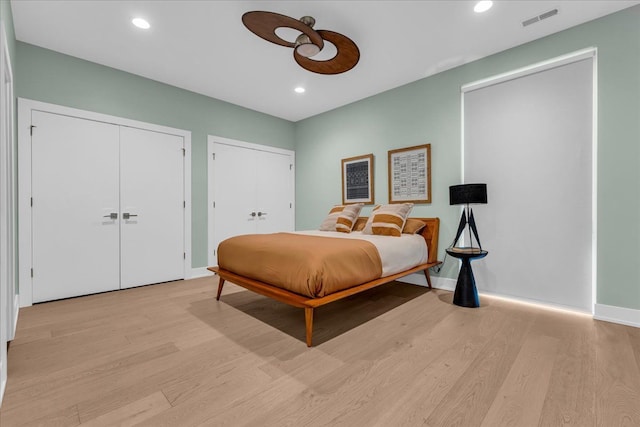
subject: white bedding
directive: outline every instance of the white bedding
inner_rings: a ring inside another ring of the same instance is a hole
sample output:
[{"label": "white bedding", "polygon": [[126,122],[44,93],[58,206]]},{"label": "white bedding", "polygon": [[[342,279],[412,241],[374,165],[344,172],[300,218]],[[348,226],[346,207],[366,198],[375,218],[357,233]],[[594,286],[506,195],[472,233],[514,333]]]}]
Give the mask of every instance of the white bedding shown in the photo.
[{"label": "white bedding", "polygon": [[317,236],[366,240],[372,243],[377,249],[382,262],[382,277],[384,277],[407,270],[418,265],[426,263],[428,259],[428,253],[427,246],[423,237],[418,234],[403,234],[399,237],[384,236],[365,234],[358,232],[345,233],[334,231],[307,230],[294,232],[296,233]]}]

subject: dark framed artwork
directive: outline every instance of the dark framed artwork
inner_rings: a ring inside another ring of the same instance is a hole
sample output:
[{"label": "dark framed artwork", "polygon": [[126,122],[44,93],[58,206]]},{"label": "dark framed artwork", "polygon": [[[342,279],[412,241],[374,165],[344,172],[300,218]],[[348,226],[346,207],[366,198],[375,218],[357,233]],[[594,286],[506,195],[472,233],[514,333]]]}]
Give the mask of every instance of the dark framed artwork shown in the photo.
[{"label": "dark framed artwork", "polygon": [[369,154],[360,156],[342,159],[342,204],[356,203],[373,204],[374,200],[373,169],[373,154]]},{"label": "dark framed artwork", "polygon": [[388,151],[388,173],[389,203],[403,203],[407,202],[416,203],[431,203],[431,145],[428,144],[416,146]]}]

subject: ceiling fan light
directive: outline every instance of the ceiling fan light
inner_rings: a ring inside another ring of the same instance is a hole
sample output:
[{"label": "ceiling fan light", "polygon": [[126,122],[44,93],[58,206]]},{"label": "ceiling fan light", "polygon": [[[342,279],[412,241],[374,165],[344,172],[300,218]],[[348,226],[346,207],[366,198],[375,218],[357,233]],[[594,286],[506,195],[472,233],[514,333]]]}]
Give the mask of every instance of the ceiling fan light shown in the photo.
[{"label": "ceiling fan light", "polygon": [[311,42],[310,38],[306,34],[302,34],[297,37],[294,48],[296,52],[300,55],[304,57],[311,57],[319,53],[320,49],[318,46]]},{"label": "ceiling fan light", "polygon": [[302,44],[296,47],[296,52],[302,56],[305,57],[312,57],[319,53],[320,49],[315,45],[311,43],[307,43],[309,44]]}]

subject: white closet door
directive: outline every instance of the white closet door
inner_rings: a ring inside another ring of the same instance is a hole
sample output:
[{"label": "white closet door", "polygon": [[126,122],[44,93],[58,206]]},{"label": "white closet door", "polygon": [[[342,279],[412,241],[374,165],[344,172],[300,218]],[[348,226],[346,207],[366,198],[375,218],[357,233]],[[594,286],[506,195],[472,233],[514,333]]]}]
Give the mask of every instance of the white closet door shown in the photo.
[{"label": "white closet door", "polygon": [[293,155],[229,144],[210,141],[210,151],[216,156],[210,158],[209,169],[210,185],[214,188],[210,195],[215,206],[211,211],[214,215],[209,220],[213,230],[210,247],[212,254],[210,261],[213,265],[217,264],[215,253],[220,242],[230,237],[244,234],[277,232],[294,230],[294,184]]},{"label": "white closet door", "polygon": [[120,191],[121,213],[121,288],[125,288],[180,279],[184,279],[184,174],[183,137],[127,127],[120,127]]},{"label": "white closet door", "polygon": [[259,213],[256,232],[261,233],[269,233],[293,230],[294,218],[293,211],[293,200],[289,195],[293,194],[293,161],[290,155],[263,151],[256,153],[256,164],[257,178],[256,182],[257,188],[255,205]]},{"label": "white closet door", "polygon": [[33,205],[32,210],[33,244],[33,301],[38,302],[118,289],[119,281],[119,219],[111,219],[110,214],[119,212],[118,193],[118,126],[60,115],[34,111],[32,115],[33,132],[32,141],[32,187]]},{"label": "white closet door", "polygon": [[215,198],[214,239],[214,250],[220,242],[232,236],[255,233],[257,225],[256,186],[257,172],[255,166],[255,150],[241,148],[225,144],[214,143],[215,160],[213,161],[214,175],[213,185]]}]

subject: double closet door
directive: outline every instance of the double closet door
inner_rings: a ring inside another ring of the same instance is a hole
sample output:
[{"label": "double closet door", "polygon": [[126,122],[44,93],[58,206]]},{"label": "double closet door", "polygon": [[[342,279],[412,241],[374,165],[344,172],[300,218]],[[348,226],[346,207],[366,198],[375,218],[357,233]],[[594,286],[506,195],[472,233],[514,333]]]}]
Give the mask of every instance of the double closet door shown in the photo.
[{"label": "double closet door", "polygon": [[32,111],[32,231],[33,303],[185,278],[184,277],[184,176],[183,137],[39,111]]},{"label": "double closet door", "polygon": [[246,143],[248,147],[210,140],[209,149],[211,153],[210,162],[210,195],[214,207],[212,211],[213,236],[212,238],[214,258],[209,260],[212,265],[217,264],[215,252],[220,242],[230,237],[243,234],[266,233],[293,231],[295,226],[294,205],[294,152]]}]

